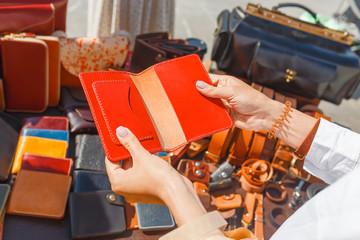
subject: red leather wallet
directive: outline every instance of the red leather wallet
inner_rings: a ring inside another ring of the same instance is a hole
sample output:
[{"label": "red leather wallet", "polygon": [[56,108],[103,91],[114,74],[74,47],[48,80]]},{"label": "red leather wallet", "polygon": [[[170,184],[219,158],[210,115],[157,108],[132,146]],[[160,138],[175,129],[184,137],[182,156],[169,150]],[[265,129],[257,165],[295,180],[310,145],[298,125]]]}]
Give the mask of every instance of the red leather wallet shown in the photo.
[{"label": "red leather wallet", "polygon": [[59,158],[28,153],[24,153],[22,158],[21,169],[37,171],[48,172],[57,173],[66,175],[70,175],[71,169],[72,169],[73,161],[71,158]]},{"label": "red leather wallet", "polygon": [[131,157],[127,150],[122,146],[116,135],[116,127],[123,126],[129,128],[140,141],[143,146],[150,152],[165,151],[171,151],[198,139],[232,127],[233,123],[220,99],[213,99],[203,96],[196,88],[196,81],[201,80],[211,85],[211,81],[198,55],[188,55],[186,56],[166,61],[155,65],[138,74],[120,71],[86,72],[80,74],[80,80],[85,92],[106,154],[109,160],[116,161],[126,159]]},{"label": "red leather wallet", "polygon": [[59,116],[42,116],[40,117],[32,117],[26,118],[24,119],[22,124],[24,128],[31,128],[44,129],[65,130],[69,130],[69,121],[67,117]]}]

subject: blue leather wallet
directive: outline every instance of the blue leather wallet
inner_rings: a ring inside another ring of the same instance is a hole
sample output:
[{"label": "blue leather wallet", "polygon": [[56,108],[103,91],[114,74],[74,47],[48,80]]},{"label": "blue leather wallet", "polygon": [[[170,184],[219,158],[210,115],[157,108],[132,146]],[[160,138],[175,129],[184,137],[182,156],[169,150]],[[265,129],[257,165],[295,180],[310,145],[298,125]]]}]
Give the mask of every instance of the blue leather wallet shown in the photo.
[{"label": "blue leather wallet", "polygon": [[65,130],[44,129],[27,128],[23,128],[21,132],[21,136],[32,136],[37,137],[48,138],[57,140],[61,140],[69,142],[69,131]]},{"label": "blue leather wallet", "polygon": [[144,203],[135,203],[135,208],[138,220],[139,229],[143,231],[149,231],[166,230],[175,227],[175,221],[168,207],[163,205],[152,204]]}]

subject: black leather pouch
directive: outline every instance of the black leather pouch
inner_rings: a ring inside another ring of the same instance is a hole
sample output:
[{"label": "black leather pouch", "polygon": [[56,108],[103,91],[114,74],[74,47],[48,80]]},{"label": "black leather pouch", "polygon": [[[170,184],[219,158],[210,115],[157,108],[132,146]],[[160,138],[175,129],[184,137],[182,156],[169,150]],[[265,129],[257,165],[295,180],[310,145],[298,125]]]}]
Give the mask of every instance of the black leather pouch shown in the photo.
[{"label": "black leather pouch", "polygon": [[175,226],[175,222],[173,217],[168,207],[163,205],[152,204],[144,203],[135,203],[135,208],[138,220],[139,229],[143,231],[150,231],[167,230],[172,228]]},{"label": "black leather pouch", "polygon": [[108,190],[109,191],[83,192],[74,192],[70,193],[69,203],[71,227],[71,234],[72,238],[82,238],[106,236],[110,236],[120,234],[126,230],[125,210],[124,207],[125,202],[123,197]]},{"label": "black leather pouch", "polygon": [[18,140],[19,133],[0,116],[0,182],[2,182],[6,181],[9,175],[12,165],[13,160],[13,156],[15,153]]},{"label": "black leather pouch", "polygon": [[75,138],[75,163],[74,165],[76,170],[84,170],[101,171],[106,172],[105,163],[105,153],[103,149],[99,135],[82,134],[78,134]]},{"label": "black leather pouch", "polygon": [[87,100],[82,88],[70,87],[61,87],[61,96],[60,101],[59,108],[66,113],[69,119],[70,125],[70,131],[73,133],[92,133],[97,131]]},{"label": "black leather pouch", "polygon": [[88,192],[106,190],[111,190],[111,185],[109,181],[109,179],[106,173],[104,172],[91,171],[79,170],[75,170],[73,174],[74,186],[74,192]]},{"label": "black leather pouch", "polygon": [[233,165],[226,161],[222,163],[210,176],[211,181],[215,182],[226,179],[231,177],[233,170]]}]

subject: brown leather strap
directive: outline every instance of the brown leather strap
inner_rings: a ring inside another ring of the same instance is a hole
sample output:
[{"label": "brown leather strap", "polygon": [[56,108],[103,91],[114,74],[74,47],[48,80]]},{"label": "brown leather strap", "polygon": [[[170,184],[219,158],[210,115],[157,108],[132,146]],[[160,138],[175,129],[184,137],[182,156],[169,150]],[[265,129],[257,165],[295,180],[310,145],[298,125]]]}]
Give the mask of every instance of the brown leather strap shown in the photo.
[{"label": "brown leather strap", "polygon": [[235,139],[232,144],[230,148],[227,160],[229,163],[240,166],[246,158],[246,154],[248,153],[250,143],[253,135],[252,131],[242,129],[238,129],[234,138]]},{"label": "brown leather strap", "polygon": [[205,138],[197,140],[193,142],[192,141],[189,147],[186,152],[189,158],[193,158],[194,157],[203,151],[207,148],[208,148],[209,144],[210,141],[207,139],[203,139]]},{"label": "brown leather strap", "polygon": [[250,192],[261,192],[265,188],[266,184],[271,178],[273,174],[273,169],[270,163],[270,162],[264,160],[254,159],[247,159],[243,164],[240,171],[241,172],[241,176],[240,180],[242,188],[247,191]]},{"label": "brown leather strap", "polygon": [[257,201],[255,212],[254,223],[254,233],[258,240],[263,240],[264,238],[264,222],[263,203],[263,195],[258,193],[255,193],[255,197]]},{"label": "brown leather strap", "polygon": [[193,186],[201,202],[206,209],[208,209],[211,205],[211,200],[209,192],[209,190],[206,184],[199,182],[193,182]]},{"label": "brown leather strap", "polygon": [[219,162],[220,159],[224,157],[233,138],[235,127],[232,128],[221,132],[219,132],[213,135],[209,144],[208,150],[205,152],[204,157],[205,160],[211,161],[215,163]]},{"label": "brown leather strap", "polygon": [[266,188],[265,193],[267,198],[268,198],[272,201],[277,203],[280,202],[284,201],[286,199],[287,193],[285,188],[284,185],[279,184],[269,183]]},{"label": "brown leather strap", "polygon": [[263,150],[267,137],[267,133],[264,131],[254,131],[251,145],[248,155],[248,158],[255,158],[259,159]]},{"label": "brown leather strap", "polygon": [[248,228],[250,227],[253,219],[255,203],[255,193],[253,193],[247,192],[245,197],[244,204],[244,210],[241,221],[243,225],[243,227]]},{"label": "brown leather strap", "polygon": [[294,153],[294,155],[298,158],[302,160],[306,155],[310,149],[312,143],[315,136],[320,123],[320,119],[318,119],[318,120],[308,135],[304,140],[300,146],[296,150]]}]

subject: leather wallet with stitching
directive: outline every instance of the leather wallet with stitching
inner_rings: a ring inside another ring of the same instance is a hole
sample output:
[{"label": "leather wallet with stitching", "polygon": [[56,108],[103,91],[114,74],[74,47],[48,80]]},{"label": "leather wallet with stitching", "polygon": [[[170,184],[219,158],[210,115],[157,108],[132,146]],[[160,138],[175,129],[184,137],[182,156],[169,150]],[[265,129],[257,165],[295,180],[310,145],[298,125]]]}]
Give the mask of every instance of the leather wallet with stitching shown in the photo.
[{"label": "leather wallet with stitching", "polygon": [[76,147],[75,148],[75,169],[80,170],[78,169],[87,170],[101,171],[105,172],[106,171],[104,159],[105,159],[105,153],[101,144],[99,135],[82,134],[78,134],[75,138]]},{"label": "leather wallet with stitching", "polygon": [[80,74],[80,79],[88,100],[107,157],[112,161],[124,160],[131,157],[128,151],[121,144],[116,135],[116,130],[120,125],[129,128],[140,141],[143,146],[150,152],[171,151],[193,141],[232,127],[233,123],[220,99],[211,99],[204,96],[196,89],[196,83],[199,79],[211,85],[211,81],[198,55],[189,55],[184,57],[169,60],[155,65],[138,74],[118,71],[86,72]]},{"label": "leather wallet with stitching", "polygon": [[116,194],[109,190],[104,191],[86,192],[74,192],[70,193],[69,203],[71,226],[71,234],[72,238],[78,238],[113,235],[123,233],[126,229],[126,225],[124,205],[124,198],[121,196]]},{"label": "leather wallet with stitching", "polygon": [[21,169],[37,171],[56,173],[67,175],[70,175],[71,169],[72,169],[73,161],[71,158],[59,158],[46,156],[35,154],[28,153],[24,153],[22,158]]},{"label": "leather wallet with stitching", "polygon": [[14,184],[7,209],[7,213],[11,214],[58,219],[63,219],[64,214],[71,183],[71,176],[60,174],[24,170],[20,170]]},{"label": "leather wallet with stitching", "polygon": [[57,116],[43,116],[39,117],[33,117],[25,118],[23,122],[23,128],[29,128],[44,129],[65,130],[69,130],[69,121],[67,117]]}]

